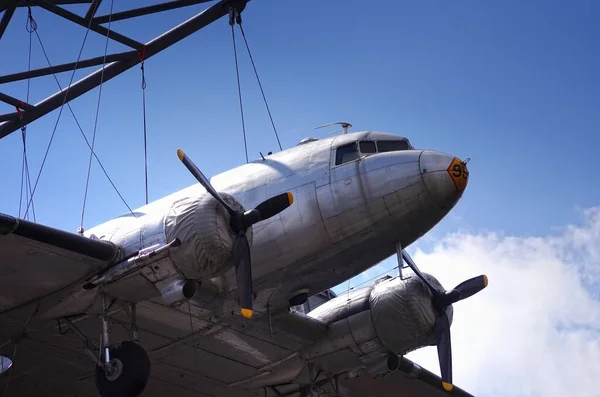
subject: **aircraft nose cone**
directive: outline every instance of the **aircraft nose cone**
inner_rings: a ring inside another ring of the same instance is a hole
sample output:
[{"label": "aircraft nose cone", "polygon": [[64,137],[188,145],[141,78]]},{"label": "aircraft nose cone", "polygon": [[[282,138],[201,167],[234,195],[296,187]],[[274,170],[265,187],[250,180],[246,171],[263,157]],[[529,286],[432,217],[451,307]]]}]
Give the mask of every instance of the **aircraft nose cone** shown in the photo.
[{"label": "aircraft nose cone", "polygon": [[469,172],[466,165],[458,158],[448,154],[434,151],[424,150],[419,158],[420,167],[420,171],[426,188],[434,199],[443,201],[454,200],[460,197],[468,185]]}]

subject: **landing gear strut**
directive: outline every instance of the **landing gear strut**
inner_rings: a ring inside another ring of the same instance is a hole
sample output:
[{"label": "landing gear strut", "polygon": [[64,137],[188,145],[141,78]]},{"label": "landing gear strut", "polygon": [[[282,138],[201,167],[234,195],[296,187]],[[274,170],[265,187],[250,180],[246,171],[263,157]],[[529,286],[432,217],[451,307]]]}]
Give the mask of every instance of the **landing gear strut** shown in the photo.
[{"label": "landing gear strut", "polygon": [[109,342],[109,317],[107,313],[106,296],[101,294],[103,313],[101,318],[102,322],[102,345],[104,353],[101,364],[96,366],[96,387],[101,396],[120,397],[132,397],[140,395],[145,388],[149,377],[151,366],[148,354],[138,343],[135,305],[130,305],[131,327],[131,334],[133,341],[125,341],[111,346]]},{"label": "landing gear strut", "polygon": [[136,312],[133,304],[123,308],[129,315],[131,319],[130,330],[131,341],[125,341],[112,345],[109,340],[110,328],[110,315],[122,310],[116,310],[109,313],[107,306],[107,297],[102,292],[102,312],[101,319],[102,325],[101,344],[98,348],[76,327],[72,321],[65,319],[70,329],[85,342],[85,353],[96,363],[95,375],[96,387],[102,397],[135,397],[141,395],[147,384],[151,369],[150,359],[144,348],[138,344],[138,332],[136,322]]},{"label": "landing gear strut", "polygon": [[145,388],[147,383],[150,372],[150,360],[145,350],[137,343],[130,341],[124,341],[108,348],[110,356],[110,361],[102,366],[96,366],[96,387],[101,396],[120,397],[128,397],[139,396]]}]

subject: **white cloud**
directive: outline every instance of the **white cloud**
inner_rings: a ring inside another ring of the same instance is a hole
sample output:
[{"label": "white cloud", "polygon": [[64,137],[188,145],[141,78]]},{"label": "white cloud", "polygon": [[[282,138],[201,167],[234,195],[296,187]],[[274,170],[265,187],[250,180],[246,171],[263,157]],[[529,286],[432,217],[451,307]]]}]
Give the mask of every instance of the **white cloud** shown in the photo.
[{"label": "white cloud", "polygon": [[[600,397],[600,305],[598,289],[600,282],[600,206],[583,211],[584,221],[579,225],[568,225],[557,234],[540,237],[511,237],[490,232],[482,234],[463,232],[447,235],[426,252],[417,249],[413,258],[421,270],[433,274],[448,290],[468,278],[484,273],[488,275],[489,287],[469,299],[455,304],[452,338],[454,384],[476,395],[495,396],[551,396]],[[436,347],[430,347],[413,352],[406,356],[439,375]],[[390,260],[378,267],[389,270]]]}]

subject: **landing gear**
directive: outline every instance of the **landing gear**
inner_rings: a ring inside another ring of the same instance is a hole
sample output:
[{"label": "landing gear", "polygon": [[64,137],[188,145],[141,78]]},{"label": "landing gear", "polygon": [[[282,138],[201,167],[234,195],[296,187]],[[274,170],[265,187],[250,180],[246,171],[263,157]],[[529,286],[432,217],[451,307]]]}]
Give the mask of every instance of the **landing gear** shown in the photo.
[{"label": "landing gear", "polygon": [[151,367],[148,355],[144,349],[137,343],[130,341],[124,341],[109,348],[110,360],[102,366],[96,366],[96,387],[101,396],[114,397],[130,397],[139,396],[145,388],[149,377]]},{"label": "landing gear", "polygon": [[140,395],[146,386],[150,373],[151,367],[149,357],[145,350],[137,343],[138,337],[135,305],[131,304],[128,311],[131,318],[131,336],[134,341],[125,341],[112,346],[109,343],[109,317],[107,311],[106,295],[101,295],[103,311],[102,319],[102,336],[104,356],[101,365],[96,365],[96,387],[101,396],[112,397],[134,397]]},{"label": "landing gear", "polygon": [[[146,387],[151,370],[150,358],[144,348],[138,344],[138,331],[136,323],[136,312],[134,304],[124,306],[120,309],[109,311],[111,305],[107,305],[107,297],[102,292],[101,297],[102,303],[102,312],[101,319],[102,323],[101,346],[97,347],[75,326],[74,321],[65,319],[69,328],[85,342],[85,352],[96,364],[95,373],[96,387],[102,397],[138,397]],[[109,319],[110,315],[124,310],[132,320],[129,328],[131,341],[125,341],[112,345],[109,341],[110,328]]]}]

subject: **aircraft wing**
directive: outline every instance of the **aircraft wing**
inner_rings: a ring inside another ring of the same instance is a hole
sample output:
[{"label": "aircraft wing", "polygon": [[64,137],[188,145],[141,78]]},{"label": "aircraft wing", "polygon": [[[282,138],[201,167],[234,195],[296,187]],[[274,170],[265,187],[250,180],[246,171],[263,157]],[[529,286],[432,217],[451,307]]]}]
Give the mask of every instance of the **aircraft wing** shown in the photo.
[{"label": "aircraft wing", "polygon": [[118,256],[118,249],[114,244],[104,241],[92,239],[0,213],[0,313],[28,302],[34,301],[67,287],[111,263]]},{"label": "aircraft wing", "polygon": [[463,390],[455,385],[451,392],[446,392],[441,386],[441,378],[437,375],[421,367],[415,365],[411,360],[401,357],[399,370],[390,374],[383,378],[375,379],[364,375],[357,378],[349,379],[340,379],[340,387],[344,389],[348,397],[384,397],[400,395],[404,395],[414,397],[473,397],[473,395]]},{"label": "aircraft wing", "polygon": [[[243,382],[267,373],[280,362],[292,358],[327,333],[326,327],[317,320],[289,313],[274,318],[270,327],[266,316],[247,321],[238,315],[220,319],[194,302],[174,308],[168,307],[159,298],[139,303],[136,308],[140,343],[148,352],[152,367],[149,382],[141,397],[161,397],[167,395],[182,397],[200,396],[225,397],[265,396],[262,388],[250,390],[243,387]],[[94,375],[95,365],[84,353],[84,344],[63,319],[59,322],[29,322],[25,335],[19,337],[18,332],[34,309],[33,307],[23,307],[8,313],[0,313],[0,355],[9,356],[14,363],[9,376],[0,376],[0,391],[8,386],[8,396],[39,396],[42,390],[52,390],[52,396],[64,396],[97,397]],[[84,315],[69,319],[77,329],[89,339],[89,343],[98,346],[100,338],[100,321],[95,315]],[[130,321],[125,311],[113,315],[110,337],[113,342],[131,339],[125,327]],[[110,311],[115,312],[121,308],[116,302]]]},{"label": "aircraft wing", "polygon": [[[56,291],[64,290],[108,265],[118,256],[118,249],[110,243],[80,236],[9,216],[0,214],[0,354],[8,357],[14,362],[8,376],[0,376],[0,390],[9,390],[7,395],[36,396],[43,390],[52,390],[53,396],[96,396],[94,375],[95,365],[86,355],[81,334],[86,337],[88,346],[98,346],[100,337],[100,322],[96,315],[85,314],[58,321],[29,320],[37,309],[39,298],[50,295],[54,298]],[[143,397],[161,396],[171,394],[180,397],[206,395],[217,397],[268,396],[299,396],[306,391],[294,385],[280,385],[277,392],[267,387],[248,388],[248,384],[281,368],[280,364],[300,359],[301,353],[323,338],[328,332],[327,326],[316,319],[292,312],[281,313],[270,319],[265,314],[249,321],[238,315],[235,305],[219,313],[212,312],[197,301],[177,307],[169,307],[158,297],[137,304],[137,324],[140,342],[151,358],[152,372]],[[365,373],[354,379],[339,378],[339,395],[351,397],[372,397],[405,394],[417,397],[471,396],[457,387],[450,394],[441,390],[439,377],[424,369],[414,372],[412,363],[403,357],[399,370],[382,379],[374,379]],[[130,320],[126,307],[117,302],[109,309],[113,311],[111,341],[131,340],[126,330]],[[333,391],[328,383],[321,385],[322,389]],[[97,307],[90,312],[98,313]]]},{"label": "aircraft wing", "polygon": [[[293,313],[281,315],[274,319],[270,326],[266,316],[248,321],[237,316],[220,320],[194,302],[175,308],[166,307],[158,298],[138,304],[137,312],[140,343],[148,351],[152,368],[150,378],[142,397],[157,397],[167,395],[182,397],[203,395],[215,397],[252,397],[307,396],[305,387],[294,385],[277,385],[277,392],[269,387],[248,388],[246,384],[276,370],[280,363],[294,360],[299,354],[326,334],[327,328],[317,320]],[[97,396],[94,384],[94,365],[84,353],[82,340],[69,327],[65,320],[59,322],[31,322],[22,336],[18,332],[32,311],[33,307],[23,307],[9,313],[0,314],[0,323],[8,326],[0,328],[0,354],[10,357],[14,363],[9,376],[0,376],[0,390],[8,387],[9,395],[36,396],[43,390],[52,390],[52,396]],[[370,397],[404,395],[415,397],[472,396],[456,387],[450,394],[441,390],[439,377],[424,369],[415,371],[411,361],[402,358],[399,370],[384,378],[374,379],[364,372],[357,378],[347,379],[342,375],[339,379],[339,394],[335,394],[329,381],[323,380],[320,386],[321,391],[345,397]],[[99,336],[99,319],[95,316],[83,315],[70,320],[77,329],[88,338],[88,343],[98,346]],[[113,341],[130,340],[126,329],[129,319],[124,311],[113,315],[111,337]],[[120,306],[116,305],[111,310],[118,311]]]}]

